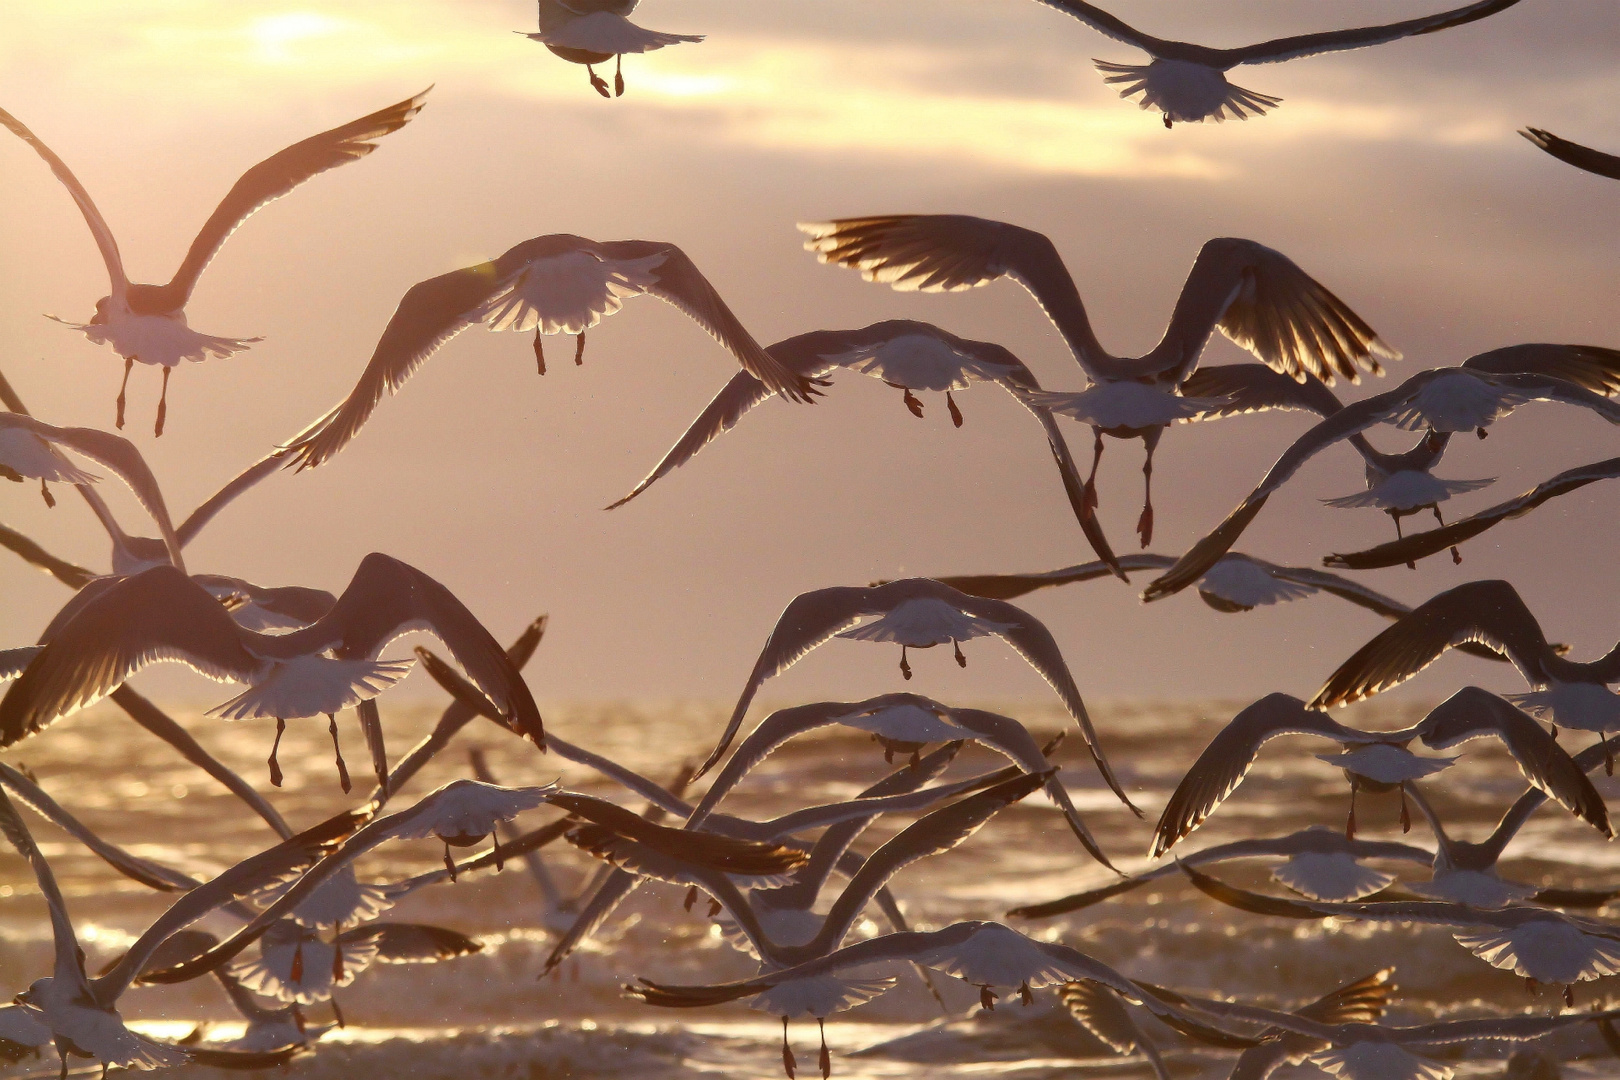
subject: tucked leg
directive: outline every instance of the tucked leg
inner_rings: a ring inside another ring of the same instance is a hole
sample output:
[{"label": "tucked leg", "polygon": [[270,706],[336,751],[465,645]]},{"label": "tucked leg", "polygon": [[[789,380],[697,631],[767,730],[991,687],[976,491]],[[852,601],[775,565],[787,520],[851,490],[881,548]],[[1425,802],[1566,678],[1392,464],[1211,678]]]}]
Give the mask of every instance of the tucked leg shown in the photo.
[{"label": "tucked leg", "polygon": [[899,666],[904,678],[909,681],[912,677],[912,670],[907,659],[907,647],[902,644],[902,654]]},{"label": "tucked leg", "polygon": [[946,390],[946,398],[948,411],[955,427],[960,428],[963,423],[963,417],[949,390]]},{"label": "tucked leg", "polygon": [[1144,477],[1144,506],[1137,526],[1142,548],[1146,548],[1150,544],[1153,532],[1154,518],[1151,497],[1151,484],[1154,453],[1163,429],[1158,427],[1151,434],[1143,436],[1146,453],[1143,469]]},{"label": "tucked leg", "polygon": [[173,369],[165,365],[163,368],[160,399],[156,416],[154,431],[154,436],[159,438],[163,434],[166,417],[166,396],[169,379]]},{"label": "tucked leg", "polygon": [[611,94],[607,83],[600,76],[595,73],[593,65],[587,64],[587,70],[591,85],[603,98],[611,98]]},{"label": "tucked leg", "polygon": [[49,490],[45,481],[41,478],[41,493],[44,501],[48,508],[54,508],[56,502]]},{"label": "tucked leg", "polygon": [[924,409],[923,404],[919,399],[914,396],[909,388],[903,388],[903,401],[908,410],[916,417],[921,418],[924,416]]},{"label": "tucked leg", "polygon": [[1085,484],[1085,504],[1087,509],[1095,510],[1098,505],[1098,499],[1095,487],[1095,481],[1104,447],[1103,436],[1099,428],[1094,427],[1094,455],[1091,469]]},{"label": "tucked leg", "polygon": [[[1445,528],[1445,523],[1442,515],[1437,505],[1431,508],[1435,518],[1441,528]],[[1462,560],[1459,550],[1456,546],[1451,546],[1450,551],[1454,564],[1460,564]]]},{"label": "tucked leg", "polygon": [[533,341],[533,349],[537,363],[537,373],[542,376],[546,374],[546,367],[543,344],[543,337],[541,331],[537,325]]},{"label": "tucked leg", "polygon": [[615,58],[616,62],[614,86],[614,96],[619,97],[623,95],[625,87],[624,80],[622,74],[622,54],[617,54]]},{"label": "tucked leg", "polygon": [[285,730],[285,720],[278,716],[276,734],[268,760],[270,778],[273,786],[280,787],[283,781],[283,773],[279,766],[277,754],[281,740]]},{"label": "tucked leg", "polygon": [[124,428],[127,385],[128,379],[134,363],[133,359],[126,358],[123,378],[118,396],[116,400],[116,427],[120,429]]},{"label": "tucked leg", "polygon": [[346,793],[350,792],[352,785],[341,750],[335,714],[327,714],[329,718],[329,731],[334,747],[336,763],[342,789]]}]

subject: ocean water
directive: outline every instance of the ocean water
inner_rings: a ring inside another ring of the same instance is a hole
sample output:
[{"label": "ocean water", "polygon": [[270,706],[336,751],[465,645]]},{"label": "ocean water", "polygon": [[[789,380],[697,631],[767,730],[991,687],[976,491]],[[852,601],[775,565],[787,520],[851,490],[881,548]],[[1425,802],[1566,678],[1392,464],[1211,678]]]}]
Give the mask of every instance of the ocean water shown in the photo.
[{"label": "ocean water", "polygon": [[[517,859],[499,873],[474,874],[406,896],[386,917],[449,926],[481,941],[480,953],[436,965],[374,965],[337,994],[347,1025],[324,1036],[314,1052],[276,1071],[288,1077],[546,1078],[572,1076],[781,1076],[780,1021],[739,1003],[703,1010],[661,1011],[624,996],[621,986],[639,976],[686,984],[749,976],[754,963],[725,944],[703,901],[685,911],[683,889],[655,883],[636,891],[590,943],[547,979],[537,979],[554,934],[538,885]],[[1181,881],[1171,879],[1067,916],[1012,925],[1083,949],[1128,974],[1179,989],[1292,1006],[1382,967],[1395,966],[1394,1021],[1557,1009],[1558,997],[1472,957],[1444,929],[1291,922],[1224,909]],[[273,842],[271,830],[219,786],[104,705],[57,724],[7,754],[93,829],[140,855],[206,874]],[[1068,1018],[1050,989],[981,1013],[976,989],[936,974],[946,1009],[907,971],[894,991],[826,1023],[835,1077],[965,1077],[1152,1076],[1142,1060],[1115,1058]],[[1043,794],[1004,811],[959,848],[904,869],[890,885],[916,928],[1002,917],[1006,909],[1106,883],[1113,875],[1085,856]],[[1059,751],[1063,779],[1105,848],[1125,870],[1141,868],[1157,812],[1198,752],[1243,703],[1111,704],[1095,710],[1107,754],[1148,819],[1136,820],[1104,788],[1077,737]],[[1341,773],[1313,757],[1333,748],[1293,737],[1270,743],[1242,786],[1178,851],[1320,824],[1342,828],[1349,794]],[[723,725],[725,705],[546,705],[547,729],[662,781],[704,754]],[[888,771],[881,748],[860,733],[825,730],[794,741],[763,762],[723,805],[735,814],[760,818],[853,795]],[[272,732],[269,724],[230,724],[177,713],[201,741],[266,793],[296,828],[358,800],[340,792],[324,722],[291,722],[281,753],[286,786],[271,790],[264,762]],[[170,901],[116,874],[57,829],[28,817],[62,884],[92,968],[113,957]],[[1620,853],[1555,806],[1542,807],[1501,863],[1506,876],[1581,888],[1620,883]],[[597,776],[482,723],[468,729],[396,798],[403,801],[469,772],[468,749],[482,747],[496,776],[508,785],[554,781],[640,807]],[[1525,786],[1507,754],[1482,741],[1463,746],[1461,762],[1424,787],[1456,835],[1480,839]],[[12,994],[49,970],[51,945],[43,902],[23,861],[8,848],[0,854],[0,989]],[[228,1040],[242,1029],[216,982],[203,981],[134,990],[120,1003],[125,1016],[157,1036]],[[1620,1066],[1592,1031],[1578,1028],[1546,1044],[1567,1077],[1620,1076]],[[441,865],[442,847],[426,841],[392,843],[360,863],[361,880],[388,882]],[[1225,1077],[1232,1059],[1150,1025],[1177,1077]],[[438,710],[383,709],[393,758],[430,729]],[[1400,837],[1397,798],[1362,795],[1357,811],[1363,836]],[[594,867],[584,854],[558,844],[543,853],[560,884],[577,889]],[[1043,736],[1066,726],[1055,707],[988,702]],[[1410,723],[1422,710],[1376,704],[1345,714],[1369,729]],[[816,1025],[798,1020],[790,1029],[801,1076],[816,1075]],[[1219,875],[1245,886],[1278,891],[1260,862],[1221,866]],[[999,757],[968,747],[946,775],[959,777],[1001,766]],[[356,726],[341,717],[346,753],[358,782],[365,758]],[[911,819],[879,820],[856,844],[868,852]],[[55,1075],[55,1056],[21,1061],[0,1076]],[[1460,1076],[1502,1076],[1500,1057],[1461,1061]],[[1607,999],[1613,978],[1577,987],[1579,1008]],[[1423,868],[1390,863],[1410,881],[1428,876]],[[1419,818],[1408,841],[1431,845]],[[519,824],[540,825],[555,812],[544,808]],[[1307,1065],[1279,1077],[1324,1076]],[[862,921],[857,934],[880,933],[878,921]],[[324,1022],[329,1008],[313,1005],[308,1018]],[[211,1074],[192,1065],[174,1075]],[[1599,790],[1618,790],[1599,773]]]}]

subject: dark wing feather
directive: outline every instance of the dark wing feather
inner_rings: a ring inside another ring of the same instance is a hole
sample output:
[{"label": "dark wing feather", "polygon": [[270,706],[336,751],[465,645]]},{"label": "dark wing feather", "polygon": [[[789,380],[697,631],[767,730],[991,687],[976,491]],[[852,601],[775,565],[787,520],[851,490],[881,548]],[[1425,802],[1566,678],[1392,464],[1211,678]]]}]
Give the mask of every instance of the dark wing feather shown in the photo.
[{"label": "dark wing feather", "polygon": [[225,240],[258,208],[289,193],[297,186],[323,172],[366,156],[376,148],[376,140],[404,126],[423,106],[427,89],[405,100],[341,126],[303,140],[267,158],[244,173],[206,221],[166,290],[174,307],[182,307],[194,288],[196,281]]},{"label": "dark wing feather", "polygon": [[640,843],[657,852],[729,873],[755,875],[769,875],[787,872],[803,864],[808,859],[804,852],[774,844],[735,839],[697,830],[675,829],[655,824],[632,812],[607,801],[572,792],[560,792],[547,797],[552,804]]},{"label": "dark wing feather", "polygon": [[92,571],[52,555],[30,539],[4,525],[0,525],[0,545],[42,571],[50,574],[70,588],[79,589],[96,576]]},{"label": "dark wing feather", "polygon": [[1554,157],[1585,171],[1613,179],[1620,179],[1620,157],[1595,150],[1559,137],[1542,129],[1528,128],[1519,132],[1528,140]]},{"label": "dark wing feather", "polygon": [[284,465],[300,470],[317,466],[335,456],[358,433],[387,392],[393,393],[445,343],[476,321],[485,302],[495,294],[504,280],[496,261],[488,261],[419,282],[405,293],[383,332],[359,381],[346,399],[283,446]]},{"label": "dark wing feather", "polygon": [[1047,6],[1070,15],[1110,38],[1142,49],[1156,55],[1167,43],[1155,37],[1142,33],[1111,14],[1083,0],[1037,0]]},{"label": "dark wing feather", "polygon": [[113,584],[80,609],[46,645],[0,701],[0,746],[9,746],[67,714],[100,700],[147,664],[177,659],[210,678],[248,682],[262,663],[244,647],[242,634],[223,607],[205,590],[172,566],[158,566]]},{"label": "dark wing feather", "polygon": [[1459,26],[1491,16],[1516,4],[1519,0],[1477,0],[1471,4],[1431,15],[1378,26],[1293,36],[1273,40],[1246,47],[1222,51],[1224,57],[1229,57],[1232,64],[1279,62],[1322,53],[1360,48],[1385,43],[1409,36],[1431,33]]},{"label": "dark wing feather", "polygon": [[1620,394],[1620,350],[1588,345],[1527,343],[1495,349],[1474,356],[1463,362],[1462,368],[1502,375],[1529,374],[1559,379],[1605,397]]},{"label": "dark wing feather", "polygon": [[681,249],[673,244],[651,241],[630,240],[599,243],[594,246],[600,253],[614,258],[633,259],[661,253],[665,258],[653,270],[656,281],[647,291],[678,308],[733,354],[744,370],[775,392],[795,401],[807,403],[818,393],[808,376],[780,360],[759,344],[733,313],[714,287]]},{"label": "dark wing feather", "polygon": [[1216,736],[1191,767],[1169,799],[1157,825],[1150,850],[1150,857],[1158,858],[1197,827],[1239,785],[1248,772],[1262,745],[1271,738],[1290,733],[1309,733],[1337,739],[1347,730],[1321,713],[1307,708],[1296,698],[1275,692],[1246,707]]},{"label": "dark wing feather", "polygon": [[1403,539],[1382,544],[1357,552],[1331,555],[1324,558],[1324,565],[1340,568],[1369,569],[1398,565],[1437,553],[1462,543],[1507,520],[1523,516],[1553,498],[1579,489],[1591,483],[1620,476],[1620,458],[1612,458],[1560,473],[1520,496],[1435,529],[1407,534]]},{"label": "dark wing feather", "polygon": [[[1040,589],[1108,577],[1111,573],[1110,567],[1101,560],[1045,572],[1018,574],[993,574],[938,576],[934,579],[970,596],[1008,601]],[[1174,561],[1172,557],[1150,554],[1120,556],[1120,567],[1127,572],[1168,568]]]},{"label": "dark wing feather", "polygon": [[1189,398],[1228,398],[1228,403],[1202,412],[1197,419],[1205,420],[1269,410],[1303,410],[1325,417],[1339,411],[1343,404],[1321,380],[1308,373],[1302,382],[1264,364],[1245,363],[1199,367],[1178,385],[1179,394]]},{"label": "dark wing feather", "polygon": [[1511,585],[1503,581],[1477,581],[1458,586],[1430,599],[1380,633],[1344,662],[1329,678],[1310,703],[1310,708],[1321,709],[1353,703],[1402,683],[1432,663],[1446,650],[1467,641],[1481,642],[1506,653],[1526,677],[1536,682],[1552,652],[1537,622]]},{"label": "dark wing feather", "polygon": [[338,939],[343,945],[376,943],[377,949],[376,961],[391,964],[435,962],[482,951],[483,943],[453,930],[432,925],[392,922],[379,922],[358,927],[340,934]]}]

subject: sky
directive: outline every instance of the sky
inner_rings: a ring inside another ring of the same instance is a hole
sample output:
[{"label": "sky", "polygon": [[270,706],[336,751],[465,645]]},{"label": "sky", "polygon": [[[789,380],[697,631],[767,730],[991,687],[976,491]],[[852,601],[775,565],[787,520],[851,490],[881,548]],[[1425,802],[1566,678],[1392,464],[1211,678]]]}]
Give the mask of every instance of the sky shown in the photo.
[{"label": "sky", "polygon": [[[347,394],[406,288],[544,233],[671,241],[686,250],[760,342],[908,317],[1010,347],[1050,389],[1082,389],[1083,373],[1030,297],[1008,281],[953,295],[900,294],[814,261],[794,222],[882,212],[974,213],[1046,232],[1062,253],[1107,348],[1131,356],[1157,341],[1198,246],[1214,236],[1243,236],[1282,250],[1359,313],[1406,357],[1344,395],[1353,398],[1489,348],[1536,340],[1620,346],[1620,186],[1549,159],[1514,132],[1530,124],[1589,145],[1620,151],[1620,4],[1532,0],[1467,27],[1361,51],[1240,69],[1232,81],[1285,101],[1264,118],[1167,129],[1102,83],[1091,58],[1140,63],[1142,54],[1032,0],[645,0],[636,22],[708,38],[625,60],[626,96],[603,101],[576,67],[513,32],[533,28],[533,7],[508,0],[154,0],[141,4],[0,1],[0,101],[69,162],[111,223],[135,280],[167,280],[204,217],[242,170],[288,144],[433,86],[422,114],[362,161],[316,178],[247,221],[207,271],[187,312],[197,330],[265,339],[240,355],[176,371],[164,437],[150,436],[159,373],[143,366],[130,380],[128,434],[149,458],[177,518]],[[554,338],[549,375],[537,377],[526,336],[472,328],[440,350],[334,461],[305,474],[280,473],[234,503],[187,551],[190,569],[339,591],[367,551],[392,553],[445,582],[502,641],[541,611],[553,619],[528,679],[543,702],[734,698],[783,605],[800,591],[902,575],[1044,570],[1090,559],[1032,418],[1000,389],[982,385],[957,396],[967,422],[956,430],[933,394],[920,421],[880,382],[846,372],[813,408],[774,401],[624,509],[603,511],[647,471],[737,368],[729,355],[670,306],[641,297],[591,331],[582,368]],[[1026,606],[1053,630],[1088,701],[1257,697],[1276,689],[1306,696],[1383,621],[1329,597],[1235,616],[1211,612],[1190,593],[1144,607],[1133,588],[1105,580],[1032,596]],[[105,272],[75,205],[25,144],[8,138],[0,144],[0,367],[36,414],[54,423],[110,427],[122,364],[43,314],[83,321],[106,290]],[[1441,558],[1360,578],[1410,604],[1474,577],[1508,577],[1554,637],[1586,659],[1619,637],[1615,486],[1598,484],[1466,545],[1460,568]],[[1225,516],[1310,421],[1280,412],[1170,430],[1156,456],[1157,552],[1177,554]],[[1045,698],[1045,685],[999,642],[971,643],[965,671],[940,652],[913,655],[916,680],[900,684],[892,648],[837,641],[767,687],[766,701],[856,698],[903,687],[953,702]],[[1452,515],[1497,503],[1559,470],[1616,454],[1616,433],[1594,417],[1542,404],[1500,423],[1488,440],[1456,439],[1439,475],[1498,483],[1447,504]],[[1362,488],[1361,459],[1343,446],[1318,458],[1261,513],[1239,550],[1297,566],[1391,537],[1384,515],[1319,504]],[[1438,2],[1112,2],[1109,9],[1150,33],[1218,46],[1428,13]],[[0,520],[89,567],[107,568],[107,539],[76,497],[47,510],[32,485],[0,491]],[[20,563],[0,564],[0,648],[32,642],[67,592]],[[1134,550],[1142,447],[1110,441],[1100,471],[1101,516],[1117,551]],[[1468,682],[1517,689],[1504,667],[1453,655],[1397,693],[1437,700]],[[174,699],[213,704],[233,692],[173,670],[140,677]],[[150,533],[127,493],[103,483],[127,528]],[[429,701],[440,693],[419,673],[393,693]],[[1205,362],[1250,359],[1216,339]],[[1091,433],[1063,420],[1083,459]],[[1388,430],[1373,441],[1402,448],[1411,436]]]}]

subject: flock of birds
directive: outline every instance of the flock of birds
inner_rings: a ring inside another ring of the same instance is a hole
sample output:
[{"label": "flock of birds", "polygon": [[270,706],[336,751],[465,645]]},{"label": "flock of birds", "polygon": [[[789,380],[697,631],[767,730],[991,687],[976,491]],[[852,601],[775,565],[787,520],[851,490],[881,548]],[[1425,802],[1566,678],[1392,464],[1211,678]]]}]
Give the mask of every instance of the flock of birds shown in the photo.
[{"label": "flock of birds", "polygon": [[[1028,289],[1068,343],[1089,385],[1078,391],[1046,390],[1009,350],[907,319],[802,334],[762,348],[690,258],[671,242],[546,235],[520,242],[498,258],[423,281],[406,291],[352,392],[302,432],[267,454],[177,525],[137,446],[115,433],[43,422],[0,376],[0,473],[14,481],[74,487],[112,542],[109,573],[77,567],[0,525],[0,543],[75,591],[36,642],[0,651],[0,746],[13,747],[106,697],[239,798],[282,838],[205,882],[98,838],[24,771],[0,763],[0,830],[30,865],[50,911],[55,965],[0,1009],[0,1057],[48,1048],[110,1067],[148,1069],[188,1062],[257,1070],[310,1051],[325,1029],[304,1014],[374,963],[449,961],[480,946],[454,930],[379,918],[405,893],[525,858],[545,884],[539,849],[562,838],[605,864],[545,964],[552,971],[645,880],[683,884],[760,967],[749,979],[698,987],[641,979],[626,990],[653,1005],[692,1009],[743,999],[783,1020],[783,1069],[796,1075],[787,1022],[824,1019],[886,993],[907,965],[977,986],[984,1007],[1055,985],[1073,1016],[1109,1046],[1167,1068],[1131,1010],[1143,1009],[1189,1038],[1240,1051],[1232,1077],[1259,1078],[1306,1060],[1349,1080],[1446,1078],[1452,1069],[1427,1054],[1466,1043],[1525,1044],[1557,1029],[1594,1023],[1616,1045],[1612,1009],[1392,1026],[1378,1023],[1395,986],[1383,970],[1292,1012],[1182,993],[1136,980],[1076,949],[988,921],[912,930],[889,886],[910,864],[960,846],[1001,810],[1041,790],[1085,855],[1120,876],[1104,887],[1010,911],[1026,921],[1068,913],[1178,874],[1221,903],[1272,917],[1440,924],[1482,961],[1563,990],[1620,970],[1620,925],[1585,913],[1617,895],[1508,880],[1495,865],[1524,822],[1548,801],[1609,839],[1613,825],[1588,773],[1612,766],[1620,723],[1620,648],[1589,664],[1568,659],[1507,581],[1471,581],[1411,608],[1333,572],[1278,565],[1231,551],[1249,522],[1310,457],[1348,441],[1365,462],[1367,489],[1329,502],[1389,514],[1397,540],[1327,561],[1349,570],[1396,565],[1448,550],[1563,493],[1620,473],[1620,457],[1564,472],[1519,498],[1446,524],[1440,504],[1491,481],[1434,476],[1453,435],[1477,433],[1533,400],[1578,407],[1620,424],[1620,350],[1587,344],[1510,344],[1345,406],[1330,389],[1401,357],[1351,307],[1282,253],[1245,239],[1213,238],[1199,252],[1160,343],[1142,357],[1115,357],[1100,344],[1061,257],[1045,235],[1011,224],[958,215],[889,215],[804,224],[810,252],[900,290],[962,290],[1007,277]],[[528,333],[541,375],[546,335],[572,334],[580,364],[587,330],[642,293],[669,301],[710,333],[740,368],[622,506],[774,396],[808,404],[845,368],[883,380],[919,418],[925,393],[942,393],[953,424],[965,422],[952,391],[995,382],[1039,419],[1071,508],[1097,559],[1046,573],[919,578],[816,590],[794,598],[770,633],[713,753],[669,787],[547,732],[520,670],[541,641],[543,618],[506,649],[430,574],[379,552],[364,558],[343,594],[188,571],[184,549],[225,506],[275,472],[326,464],[431,355],[471,325]],[[779,709],[738,740],[760,686],[832,637],[898,645],[900,674],[911,679],[909,651],[969,643],[997,636],[1043,676],[1073,720],[1104,784],[1135,814],[1053,634],[1012,601],[1036,589],[1147,572],[1147,601],[1193,586],[1208,605],[1230,614],[1328,592],[1392,621],[1339,667],[1310,702],[1272,693],[1239,712],[1187,772],[1159,819],[1149,854],[1178,860],[1122,876],[1077,809],[1044,746],[1017,720],[908,693]],[[163,369],[154,436],[165,430],[167,379],[181,361],[228,356],[259,340],[192,331],[184,307],[212,256],[252,212],[322,172],[362,158],[423,109],[423,93],[285,148],[246,172],[211,215],[167,285],[129,282],[111,229],[61,157],[3,109],[0,122],[44,159],[80,208],[105,262],[111,289],[78,330],[125,362],[114,426],[124,427],[126,383],[136,361]],[[1095,512],[1104,436],[1145,443],[1141,547],[1152,541],[1152,453],[1170,426],[1268,409],[1302,410],[1319,416],[1226,520],[1180,557],[1115,553]],[[161,660],[247,687],[208,715],[276,720],[267,779],[282,784],[277,749],[288,720],[327,716],[341,789],[352,790],[335,714],[356,709],[375,783],[358,807],[300,830],[127,680]],[[1228,69],[1430,33],[1494,15],[1518,0],[1489,0],[1387,26],[1300,36],[1227,51],[1153,38],[1080,0],[1043,2],[1152,55],[1148,66],[1097,65],[1170,124],[1262,114],[1279,100],[1226,82]],[[1178,847],[1239,785],[1268,740],[1293,733],[1326,739],[1350,786],[1347,824],[1187,851]],[[872,734],[893,769],[852,799],[757,822],[725,813],[724,798],[785,741],[835,724]],[[123,875],[177,899],[108,970],[91,975],[69,909],[17,805],[57,824]],[[619,784],[646,812],[554,786],[500,787],[484,766],[396,811],[392,797],[478,717]],[[1465,687],[1408,729],[1369,732],[1335,723],[1327,712],[1410,680],[1451,647],[1515,665],[1529,689],[1507,698]],[[1420,786],[1458,760],[1433,754],[1481,737],[1500,740],[1528,785],[1483,844],[1454,839]],[[214,976],[248,1025],[233,1044],[180,1046],[131,1031],[117,1009],[128,988]],[[627,20],[637,0],[540,0],[538,40],[611,93],[594,65],[698,37],[644,31]],[[416,658],[453,698],[433,732],[402,758],[390,759],[378,700],[416,661],[381,654],[413,630],[436,636],[450,659],[418,647]],[[1394,794],[1430,827],[1434,846],[1357,838],[1356,799]],[[440,841],[444,868],[402,882],[362,883],[356,862],[382,844]],[[100,497],[93,466],[129,485],[158,535],[127,533]],[[1230,860],[1261,858],[1292,898],[1243,891],[1209,873]],[[1587,171],[1620,179],[1620,160],[1529,128],[1534,144]],[[1006,757],[1002,770],[935,783],[970,741]],[[1055,418],[1062,414],[1093,429],[1093,463],[1083,476]],[[1257,364],[1199,365],[1215,330],[1255,354]],[[885,813],[914,818],[875,851],[858,851],[859,834]],[[1401,454],[1375,450],[1366,434],[1388,424],[1417,437]],[[875,903],[892,930],[851,942],[852,928]],[[1429,880],[1399,889],[1386,861],[1429,868]],[[508,823],[549,806],[562,815],[525,833]],[[1403,536],[1401,519],[1426,512],[1439,527]],[[1572,754],[1559,729],[1593,732],[1597,741]],[[222,936],[193,926],[207,917],[234,927]],[[684,790],[719,766],[695,804]],[[823,1035],[818,1069],[833,1068]]]}]

